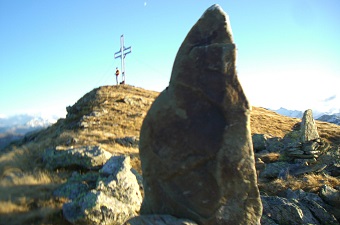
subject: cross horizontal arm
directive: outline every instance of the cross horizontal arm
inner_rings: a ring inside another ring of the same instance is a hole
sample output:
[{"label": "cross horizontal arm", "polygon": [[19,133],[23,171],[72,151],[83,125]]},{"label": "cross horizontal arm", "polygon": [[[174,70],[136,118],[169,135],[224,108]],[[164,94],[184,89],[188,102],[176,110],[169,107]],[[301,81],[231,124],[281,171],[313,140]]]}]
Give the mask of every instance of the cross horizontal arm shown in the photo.
[{"label": "cross horizontal arm", "polygon": [[[124,48],[123,52],[124,56],[132,52],[132,50],[131,46],[126,48],[124,46]],[[115,59],[118,58],[122,57],[122,51],[121,50],[117,52],[114,54]],[[125,52],[126,51],[128,52]]]},{"label": "cross horizontal arm", "polygon": [[115,53],[114,56],[115,60],[117,58],[120,58],[122,54],[121,55],[121,51],[119,51]]},{"label": "cross horizontal arm", "polygon": [[128,54],[129,53],[131,52],[131,46],[126,48],[124,46],[124,51],[125,51],[129,50]]}]

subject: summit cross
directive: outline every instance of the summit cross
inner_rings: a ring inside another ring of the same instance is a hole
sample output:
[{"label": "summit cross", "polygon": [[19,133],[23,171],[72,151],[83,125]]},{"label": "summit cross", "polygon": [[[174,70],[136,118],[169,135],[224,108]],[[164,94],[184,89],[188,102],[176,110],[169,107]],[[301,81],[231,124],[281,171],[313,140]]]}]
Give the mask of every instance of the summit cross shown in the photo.
[{"label": "summit cross", "polygon": [[124,45],[124,35],[121,35],[120,42],[120,50],[114,54],[114,58],[121,58],[121,64],[122,80],[122,84],[126,83],[125,82],[125,60],[124,60],[126,55],[130,53],[131,53],[131,46],[126,48]]}]

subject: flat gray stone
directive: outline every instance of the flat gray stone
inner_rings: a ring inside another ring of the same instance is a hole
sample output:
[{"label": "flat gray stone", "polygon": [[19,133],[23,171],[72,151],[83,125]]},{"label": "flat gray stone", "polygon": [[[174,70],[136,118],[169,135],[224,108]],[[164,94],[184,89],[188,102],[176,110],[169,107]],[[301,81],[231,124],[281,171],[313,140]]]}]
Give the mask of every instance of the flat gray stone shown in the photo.
[{"label": "flat gray stone", "polygon": [[106,162],[111,156],[112,154],[108,152],[99,146],[83,146],[78,148],[58,149],[59,148],[51,149],[47,149],[43,156],[43,160],[47,169],[52,169],[52,170],[60,168],[72,168],[77,167],[85,169],[94,170],[98,169],[103,166]]}]

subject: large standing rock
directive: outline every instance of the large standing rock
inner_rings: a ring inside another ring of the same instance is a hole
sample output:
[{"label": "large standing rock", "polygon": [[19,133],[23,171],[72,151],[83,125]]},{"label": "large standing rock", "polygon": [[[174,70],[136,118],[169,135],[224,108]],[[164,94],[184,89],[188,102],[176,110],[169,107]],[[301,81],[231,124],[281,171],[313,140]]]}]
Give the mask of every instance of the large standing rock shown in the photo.
[{"label": "large standing rock", "polygon": [[140,154],[143,172],[145,196],[141,210],[141,214],[169,214],[179,218],[188,218],[200,224],[258,224],[261,216],[262,207],[257,184],[249,121],[250,107],[237,77],[235,68],[236,48],[233,42],[232,34],[228,17],[217,4],[208,9],[191,30],[182,44],[177,55],[173,68],[169,87],[160,94],[151,107],[142,125],[140,140]]},{"label": "large standing rock", "polygon": [[316,140],[320,138],[318,133],[316,124],[314,119],[313,118],[313,114],[311,109],[309,109],[304,112],[304,113],[301,124],[301,139],[302,143],[309,142],[307,141],[312,141]]}]

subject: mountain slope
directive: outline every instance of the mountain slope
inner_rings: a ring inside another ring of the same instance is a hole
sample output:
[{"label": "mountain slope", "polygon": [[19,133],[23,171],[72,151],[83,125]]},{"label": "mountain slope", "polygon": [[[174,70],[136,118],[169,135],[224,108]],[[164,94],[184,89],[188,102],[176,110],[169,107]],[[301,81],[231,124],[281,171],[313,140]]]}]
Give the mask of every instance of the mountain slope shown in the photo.
[{"label": "mountain slope", "polygon": [[[63,203],[68,200],[53,197],[53,191],[69,177],[74,172],[63,170],[49,171],[45,169],[42,160],[42,155],[46,149],[56,147],[61,149],[87,145],[99,145],[104,149],[112,153],[130,155],[133,167],[140,172],[140,164],[138,154],[138,145],[130,144],[126,140],[138,140],[141,124],[150,106],[159,93],[125,85],[119,86],[105,86],[97,88],[84,95],[72,106],[67,107],[68,114],[65,119],[60,119],[53,125],[41,131],[27,135],[23,139],[8,146],[0,155],[0,221],[6,221],[6,224],[70,224],[63,219],[60,209]],[[301,120],[280,115],[274,112],[258,107],[253,107],[251,114],[251,125],[252,133],[265,134],[275,137],[282,137],[294,129]],[[334,146],[340,146],[340,127],[329,123],[317,121],[318,130],[321,136]]]}]

